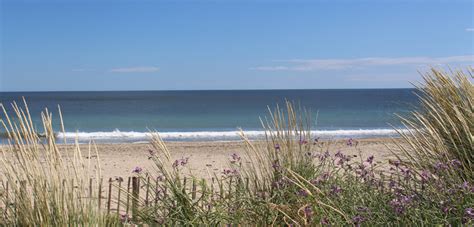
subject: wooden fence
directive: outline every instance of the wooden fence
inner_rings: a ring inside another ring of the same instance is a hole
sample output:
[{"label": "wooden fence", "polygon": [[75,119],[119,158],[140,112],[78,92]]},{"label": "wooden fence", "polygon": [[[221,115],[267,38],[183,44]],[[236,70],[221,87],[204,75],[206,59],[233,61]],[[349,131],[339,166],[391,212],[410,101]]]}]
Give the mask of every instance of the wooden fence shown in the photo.
[{"label": "wooden fence", "polygon": [[[89,179],[87,193],[90,200],[97,200],[97,208],[109,214],[114,213],[128,217],[133,219],[138,210],[144,207],[156,206],[161,201],[167,198],[168,194],[168,188],[162,184],[160,178],[144,177],[129,177],[125,179],[119,177],[114,179],[110,178],[104,183],[104,179],[97,180],[92,178]],[[247,191],[249,188],[249,182],[248,177],[242,181],[239,177],[235,180],[231,177],[227,177],[225,180],[212,178],[206,182],[207,184],[206,188],[199,188],[207,180],[203,179],[188,178],[184,177],[182,180],[182,188],[183,192],[189,195],[192,200],[206,193],[211,196],[211,202],[215,197],[224,198],[231,195],[232,191],[236,190],[237,186],[244,187]],[[14,205],[14,196],[11,187],[8,182],[1,182],[0,198],[4,200],[3,208]],[[75,186],[72,186],[74,191]]]}]

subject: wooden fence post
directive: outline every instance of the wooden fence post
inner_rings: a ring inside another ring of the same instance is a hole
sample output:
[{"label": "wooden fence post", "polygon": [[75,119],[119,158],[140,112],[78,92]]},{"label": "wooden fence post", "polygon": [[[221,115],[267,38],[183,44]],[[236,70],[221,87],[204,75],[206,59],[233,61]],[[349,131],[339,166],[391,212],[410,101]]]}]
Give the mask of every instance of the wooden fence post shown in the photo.
[{"label": "wooden fence post", "polygon": [[132,220],[135,221],[137,220],[138,206],[138,202],[140,186],[140,181],[139,183],[140,178],[136,177],[132,177],[132,216]]},{"label": "wooden fence post", "polygon": [[[245,186],[247,193],[249,190],[249,179],[247,176],[245,179],[246,182],[244,183],[246,184]],[[249,194],[251,194],[250,192]]]},{"label": "wooden fence post", "polygon": [[183,193],[186,194],[186,189],[187,179],[188,178],[184,177],[183,184]]},{"label": "wooden fence post", "polygon": [[120,216],[120,211],[121,195],[121,186],[122,180],[121,176],[118,180],[118,189],[117,204],[117,216]]},{"label": "wooden fence post", "polygon": [[220,182],[218,182],[219,187],[220,191],[219,194],[220,192],[220,199],[224,198],[224,178],[222,175]]},{"label": "wooden fence post", "polygon": [[99,186],[98,197],[98,208],[100,212],[101,206],[102,192],[102,188],[103,180],[102,177],[99,182]]},{"label": "wooden fence post", "polygon": [[201,198],[199,199],[201,202],[201,208],[204,208],[204,203],[205,205],[203,198],[207,199],[207,185],[205,181],[205,179],[201,179]]},{"label": "wooden fence post", "polygon": [[211,184],[211,190],[210,194],[211,196],[210,200],[211,198],[211,203],[215,202],[214,201],[214,185],[215,179],[216,178],[212,177]]},{"label": "wooden fence post", "polygon": [[229,190],[228,195],[229,199],[232,195],[232,188],[233,180],[233,176],[230,176],[229,185],[228,192]]},{"label": "wooden fence post", "polygon": [[155,183],[155,198],[154,205],[156,206],[159,199],[159,177],[157,177]]},{"label": "wooden fence post", "polygon": [[64,178],[62,181],[62,186],[63,190],[61,190],[61,206],[64,206],[65,200],[65,193],[66,185],[66,181]]},{"label": "wooden fence post", "polygon": [[93,194],[92,189],[93,191],[92,186],[93,180],[91,177],[89,180],[89,206],[91,206],[92,202],[92,196]]},{"label": "wooden fence post", "polygon": [[192,199],[194,200],[196,197],[196,182],[194,178],[193,177],[192,186]]},{"label": "wooden fence post", "polygon": [[149,194],[150,182],[150,178],[149,176],[147,177],[146,190],[145,203],[147,207],[149,204]]},{"label": "wooden fence post", "polygon": [[129,210],[130,194],[130,187],[131,181],[131,177],[128,177],[127,191],[127,195],[126,210],[126,214],[128,218]]},{"label": "wooden fence post", "polygon": [[110,212],[111,203],[112,193],[112,178],[109,178],[108,196],[107,201],[107,214],[111,213]]}]

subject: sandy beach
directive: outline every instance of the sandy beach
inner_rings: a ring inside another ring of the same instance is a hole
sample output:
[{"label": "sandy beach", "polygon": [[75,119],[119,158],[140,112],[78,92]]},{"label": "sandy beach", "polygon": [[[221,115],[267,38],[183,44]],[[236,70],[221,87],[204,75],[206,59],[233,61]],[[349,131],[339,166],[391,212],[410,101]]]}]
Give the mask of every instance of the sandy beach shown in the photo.
[{"label": "sandy beach", "polygon": [[[246,155],[244,143],[240,141],[224,142],[213,141],[215,142],[166,142],[171,153],[172,160],[183,158],[190,158],[187,167],[184,173],[192,172],[195,176],[206,178],[215,174],[220,175],[223,169],[228,166],[231,154],[235,153],[241,156]],[[97,144],[97,148],[99,153],[102,177],[105,179],[110,178],[132,176],[131,170],[137,166],[142,168],[146,171],[154,172],[154,165],[152,161],[148,159],[149,155],[150,144],[146,143],[123,143],[121,144]],[[357,140],[358,146],[347,146],[346,140],[328,141],[323,141],[321,146],[325,149],[327,148],[332,153],[339,151],[349,154],[357,155],[360,153],[364,159],[371,155],[375,155],[375,160],[386,163],[388,159],[393,158],[389,148],[395,146],[391,139],[383,138],[374,138]],[[81,150],[87,159],[88,145],[81,145]],[[97,157],[94,153],[91,160],[96,161]],[[263,143],[255,140],[254,144],[261,144]],[[315,148],[315,153],[319,150]]]}]

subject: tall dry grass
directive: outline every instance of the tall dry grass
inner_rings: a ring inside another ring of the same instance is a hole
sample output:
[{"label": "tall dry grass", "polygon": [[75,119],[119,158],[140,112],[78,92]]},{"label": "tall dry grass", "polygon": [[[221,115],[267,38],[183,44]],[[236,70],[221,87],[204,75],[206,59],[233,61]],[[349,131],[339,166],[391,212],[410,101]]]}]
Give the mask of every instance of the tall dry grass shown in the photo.
[{"label": "tall dry grass", "polygon": [[[0,164],[0,178],[4,186],[8,185],[8,193],[4,190],[0,207],[3,212],[0,225],[29,226],[80,226],[105,225],[108,220],[98,209],[97,199],[92,199],[88,191],[88,185],[90,177],[99,178],[98,163],[91,163],[90,159],[85,161],[81,150],[78,144],[67,150],[67,146],[58,145],[52,125],[53,121],[52,113],[46,109],[41,115],[44,138],[38,137],[40,130],[35,127],[29,112],[25,100],[23,108],[14,102],[9,109],[0,104],[3,113],[0,122],[8,136],[8,144],[1,146]],[[89,146],[89,158],[92,152],[98,152]],[[59,109],[59,116],[62,126],[62,117]],[[98,195],[94,192],[93,197]]]},{"label": "tall dry grass", "polygon": [[[442,118],[446,122],[464,129],[464,137],[460,135],[454,139],[445,130],[433,139],[434,128],[424,128],[427,124],[438,125],[439,118],[428,118],[439,115],[425,109],[421,109],[414,113],[413,118],[403,118],[404,122],[408,128],[402,136],[408,142],[400,146],[403,150],[399,160],[392,161],[389,168],[380,168],[373,155],[364,158],[329,150],[328,143],[321,144],[311,133],[312,120],[310,112],[296,106],[290,102],[286,102],[284,108],[279,108],[269,111],[269,116],[261,121],[266,137],[264,141],[250,141],[242,131],[241,136],[246,146],[246,154],[242,157],[234,155],[230,156],[231,161],[218,182],[221,193],[209,190],[208,182],[203,182],[198,198],[194,198],[185,190],[180,177],[185,169],[182,160],[170,160],[170,152],[157,133],[151,143],[157,153],[152,157],[158,168],[157,174],[164,177],[165,184],[171,191],[165,201],[157,207],[147,209],[141,215],[145,222],[153,221],[171,225],[218,224],[302,225],[352,225],[383,226],[387,224],[394,225],[452,225],[473,224],[474,185],[472,180],[462,178],[455,180],[445,174],[451,172],[465,176],[471,174],[467,169],[471,162],[465,154],[472,154],[470,131],[472,127],[459,123],[472,122],[472,85],[466,82],[467,78],[465,74],[459,74],[456,84],[449,88],[439,85],[437,92],[447,88],[451,93],[444,94],[446,100],[458,100],[454,102],[438,100],[434,95],[432,85],[439,83],[429,79],[424,86],[419,88],[422,102],[435,102],[449,112],[456,120]],[[442,145],[441,152],[432,154],[429,159],[423,155],[431,149]],[[244,182],[249,179],[248,184],[239,184],[231,189],[224,187],[232,182]],[[407,119],[424,119],[423,125],[417,125]],[[471,113],[463,106],[463,113],[458,109],[468,102]],[[353,141],[349,139],[347,146],[357,150],[357,146],[353,146]],[[438,163],[442,163],[447,167],[437,171]],[[461,129],[457,128],[452,131],[461,134]],[[452,160],[459,160],[460,166],[454,166],[457,162]],[[470,90],[469,96],[462,92]],[[464,98],[453,97],[455,94]]]},{"label": "tall dry grass", "polygon": [[[187,168],[187,159],[172,160],[171,152],[157,133],[153,134],[150,150],[150,158],[155,164],[155,171],[147,174],[139,168],[133,171],[143,179],[144,186],[157,194],[151,199],[158,202],[150,204],[147,198],[135,198],[141,205],[137,212],[133,211],[133,218],[122,218],[123,224],[205,225],[241,224],[246,225],[351,225],[384,226],[388,224],[397,226],[414,225],[472,225],[474,221],[474,204],[473,157],[472,72],[457,71],[448,73],[435,69],[424,75],[425,83],[418,88],[421,105],[410,117],[401,118],[407,129],[399,132],[406,143],[399,145],[402,152],[400,159],[391,162],[390,169],[379,169],[373,155],[364,159],[338,151],[330,151],[326,144],[322,145],[311,133],[312,119],[308,111],[286,101],[284,108],[276,108],[261,122],[267,138],[262,142],[250,141],[242,131],[241,135],[246,147],[246,155],[242,157],[232,154],[229,165],[220,175],[214,175],[216,182],[200,181],[198,190],[190,193],[189,186],[183,183],[183,176],[197,180]],[[100,177],[99,164],[83,159],[78,145],[69,150],[57,144],[52,126],[53,116],[47,109],[42,115],[44,138],[39,138],[38,129],[34,127],[26,103],[23,108],[14,103],[11,108],[12,114],[2,105],[3,115],[0,121],[9,137],[10,144],[1,147],[0,179],[9,183],[9,194],[1,196],[4,206],[0,205],[3,217],[0,221],[0,225],[35,226],[100,226],[117,224],[117,218],[110,218],[98,209],[96,195],[89,196],[86,184],[91,176]],[[357,149],[350,140],[347,144],[350,148]],[[90,146],[89,155],[97,150]],[[150,174],[156,181],[148,182]]]},{"label": "tall dry grass", "polygon": [[433,68],[428,72],[423,74],[424,84],[417,86],[418,95],[420,100],[420,106],[410,116],[401,118],[404,125],[408,130],[400,131],[400,135],[403,139],[403,145],[399,146],[403,154],[402,159],[406,160],[413,166],[420,170],[435,170],[441,168],[445,168],[446,165],[454,165],[459,168],[449,168],[452,175],[461,177],[464,180],[472,180],[474,176],[474,116],[473,112],[474,108],[474,87],[472,83],[473,76],[471,68],[466,71],[459,70],[447,72],[442,70]]}]

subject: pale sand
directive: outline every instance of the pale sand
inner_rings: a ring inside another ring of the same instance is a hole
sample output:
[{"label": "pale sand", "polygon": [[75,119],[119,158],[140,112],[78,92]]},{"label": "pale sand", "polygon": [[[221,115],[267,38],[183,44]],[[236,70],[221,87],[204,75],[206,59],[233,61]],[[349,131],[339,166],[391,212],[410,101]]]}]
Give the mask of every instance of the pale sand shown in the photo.
[{"label": "pale sand", "polygon": [[[188,157],[189,161],[187,168],[195,175],[199,177],[206,178],[214,174],[220,175],[223,169],[227,167],[230,159],[230,155],[234,153],[245,156],[244,142],[167,142],[173,160]],[[102,177],[105,179],[119,177],[125,177],[132,176],[131,170],[135,167],[139,166],[145,170],[153,172],[154,166],[151,160],[148,159],[149,155],[149,144],[97,144],[101,165]],[[363,159],[371,155],[375,155],[375,161],[385,165],[389,159],[395,158],[390,151],[389,147],[395,148],[395,145],[391,139],[379,139],[375,138],[358,140],[358,146],[347,146],[345,141],[336,141],[323,145],[323,147],[329,147],[329,151],[333,153],[340,150],[346,154],[353,154],[357,155],[361,153]],[[81,145],[81,150],[87,157],[88,145]],[[96,156],[92,155],[92,161],[96,161]]]}]

